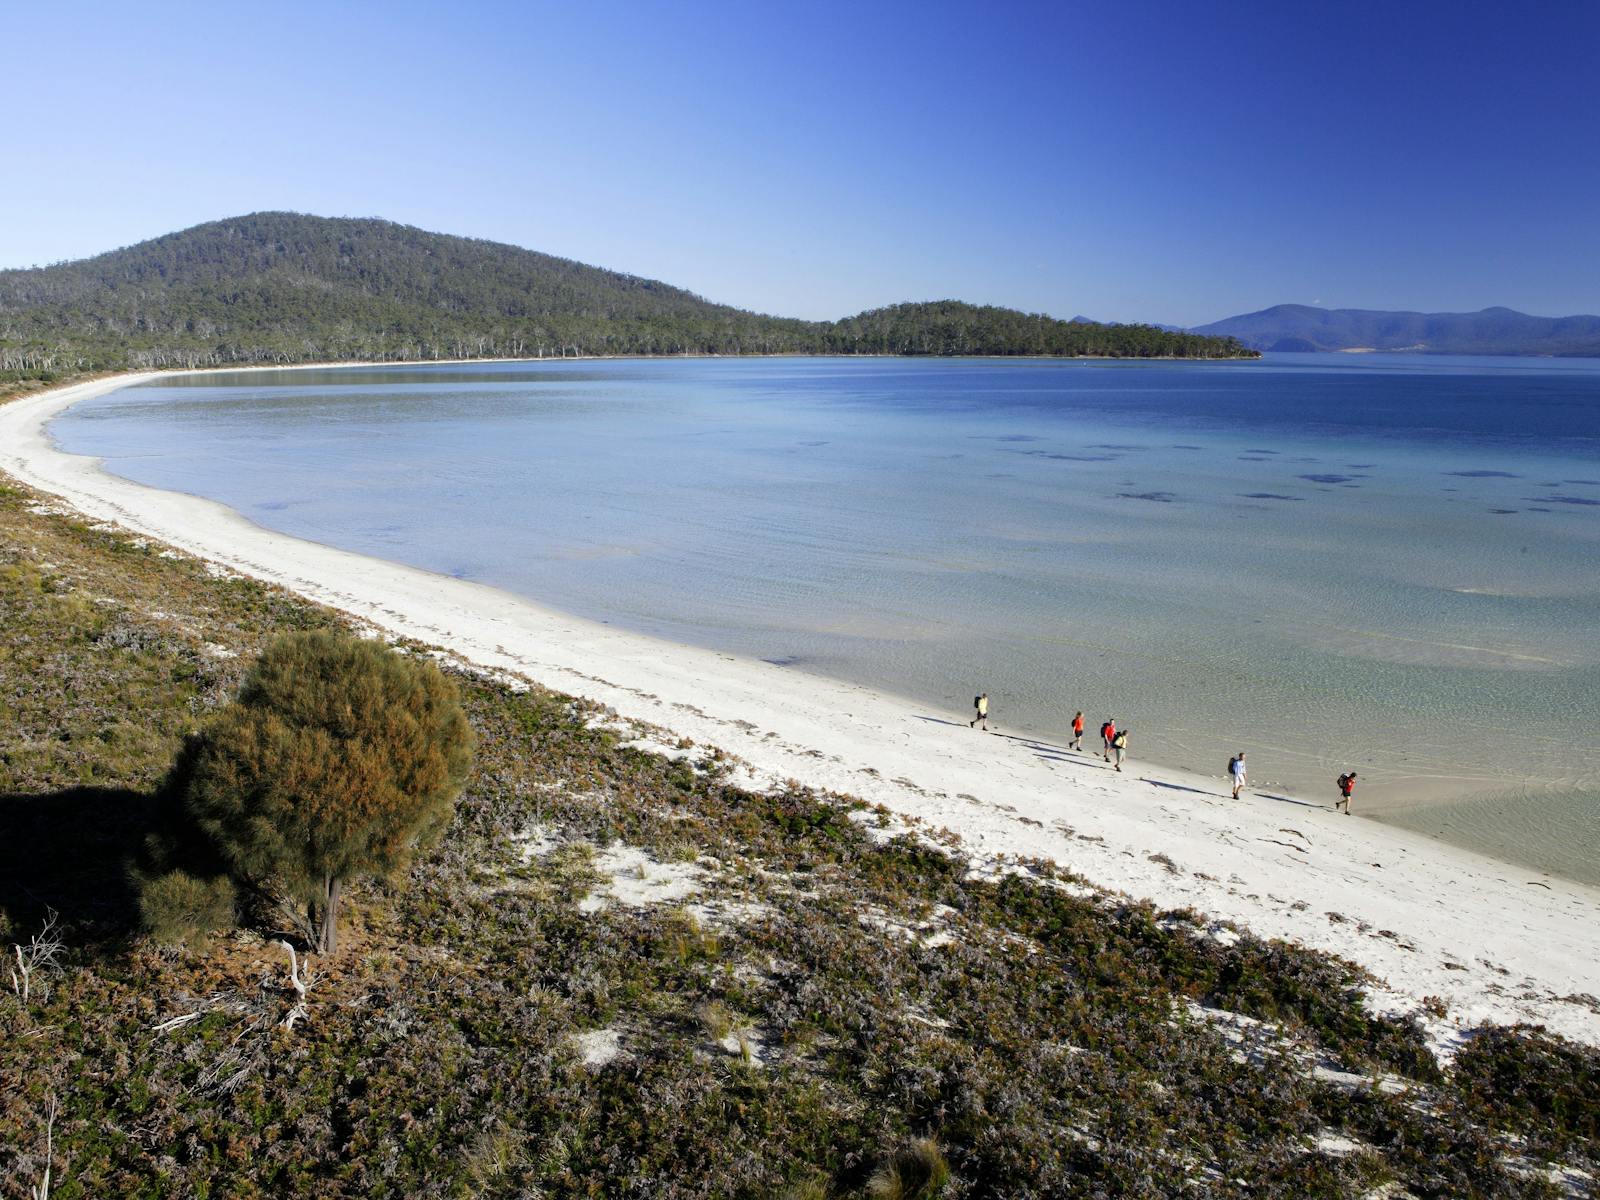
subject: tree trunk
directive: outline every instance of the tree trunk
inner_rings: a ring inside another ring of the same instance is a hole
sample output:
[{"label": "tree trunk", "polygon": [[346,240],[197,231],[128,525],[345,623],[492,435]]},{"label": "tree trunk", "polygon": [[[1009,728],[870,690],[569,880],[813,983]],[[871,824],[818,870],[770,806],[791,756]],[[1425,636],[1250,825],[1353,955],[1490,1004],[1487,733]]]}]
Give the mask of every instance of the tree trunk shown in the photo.
[{"label": "tree trunk", "polygon": [[320,926],[317,931],[317,948],[319,953],[331,955],[337,952],[337,930],[341,892],[341,882],[339,878],[328,875],[325,879],[324,895],[320,915]]}]

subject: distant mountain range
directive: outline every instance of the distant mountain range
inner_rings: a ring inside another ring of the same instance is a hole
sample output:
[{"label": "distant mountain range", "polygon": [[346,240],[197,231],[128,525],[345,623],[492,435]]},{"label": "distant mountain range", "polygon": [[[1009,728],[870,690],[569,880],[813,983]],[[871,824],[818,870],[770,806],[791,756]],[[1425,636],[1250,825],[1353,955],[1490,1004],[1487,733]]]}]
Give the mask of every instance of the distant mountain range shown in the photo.
[{"label": "distant mountain range", "polygon": [[755,354],[989,355],[1224,358],[1256,356],[1234,340],[1134,325],[1087,324],[950,300],[893,305],[827,323],[766,316],[711,302],[681,288],[508,245],[440,234],[376,219],[337,219],[267,211],[210,223],[81,261],[0,273],[0,373],[325,361],[612,355]]},{"label": "distant mountain range", "polygon": [[1197,333],[1233,337],[1252,348],[1267,351],[1404,351],[1442,354],[1600,356],[1600,316],[1582,315],[1554,318],[1531,316],[1500,306],[1473,313],[1430,313],[1344,309],[1328,310],[1305,305],[1283,304],[1257,312],[1227,318],[1192,330]]}]

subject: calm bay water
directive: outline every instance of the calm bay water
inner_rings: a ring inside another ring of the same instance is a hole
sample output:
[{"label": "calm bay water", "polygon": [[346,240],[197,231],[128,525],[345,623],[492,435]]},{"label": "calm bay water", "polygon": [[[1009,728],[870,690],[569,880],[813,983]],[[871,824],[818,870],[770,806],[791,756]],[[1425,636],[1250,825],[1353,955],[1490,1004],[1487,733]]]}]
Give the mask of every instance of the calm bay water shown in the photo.
[{"label": "calm bay water", "polygon": [[1289,355],[1235,364],[784,359],[556,362],[208,375],[129,388],[69,410],[51,428],[64,450],[106,457],[109,470],[144,483],[214,498],[271,529],[509,589],[558,609],[900,693],[964,724],[973,692],[988,690],[1000,730],[1059,738],[1075,709],[1131,727],[1133,761],[1220,772],[1231,751],[1249,751],[1253,784],[1331,801],[1338,772],[1360,771],[1357,810],[1527,865],[1600,882],[1600,361]]}]

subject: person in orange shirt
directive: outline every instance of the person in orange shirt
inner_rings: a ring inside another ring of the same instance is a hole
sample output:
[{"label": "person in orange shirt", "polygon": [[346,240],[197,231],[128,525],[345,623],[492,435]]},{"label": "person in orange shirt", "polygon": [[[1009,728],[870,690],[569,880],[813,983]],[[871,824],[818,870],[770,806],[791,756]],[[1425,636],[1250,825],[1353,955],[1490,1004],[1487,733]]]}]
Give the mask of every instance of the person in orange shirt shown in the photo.
[{"label": "person in orange shirt", "polygon": [[1079,710],[1072,721],[1072,737],[1069,748],[1081,751],[1082,740],[1085,723],[1083,711]]}]

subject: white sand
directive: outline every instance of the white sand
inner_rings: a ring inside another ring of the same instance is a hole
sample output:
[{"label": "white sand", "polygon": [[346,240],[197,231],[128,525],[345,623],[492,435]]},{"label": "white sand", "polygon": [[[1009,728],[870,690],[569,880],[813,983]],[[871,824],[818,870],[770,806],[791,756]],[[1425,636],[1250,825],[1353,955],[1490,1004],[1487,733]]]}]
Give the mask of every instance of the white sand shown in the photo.
[{"label": "white sand", "polygon": [[1474,855],[1411,833],[1332,812],[1327,803],[1251,796],[1232,802],[1220,777],[1204,777],[1145,766],[1134,756],[1119,776],[1098,759],[1033,740],[1004,736],[1004,705],[996,706],[1000,736],[968,730],[967,716],[718,652],[676,645],[548,610],[496,590],[265,531],[215,502],[147,488],[109,475],[92,459],[61,454],[43,431],[48,418],[74,402],[112,390],[146,374],[68,387],[0,406],[0,469],[96,517],[365,618],[393,633],[446,647],[481,665],[513,671],[742,757],[764,781],[794,780],[855,795],[955,832],[979,859],[1013,855],[1054,859],[1096,884],[1168,907],[1190,906],[1216,921],[1335,952],[1363,965],[1388,985],[1373,992],[1379,1006],[1412,1011],[1424,997],[1439,997],[1450,1014],[1431,1029],[1446,1044],[1452,1029],[1488,1022],[1538,1022],[1568,1036],[1600,1045],[1600,891]]},{"label": "white sand", "polygon": [[577,905],[579,910],[586,913],[596,912],[610,904],[639,908],[657,904],[675,905],[701,891],[705,869],[693,863],[663,863],[641,848],[615,843],[598,853],[593,864],[601,879],[599,885]]},{"label": "white sand", "polygon": [[620,1031],[608,1028],[586,1032],[573,1037],[583,1062],[590,1067],[602,1067],[623,1054]]}]

